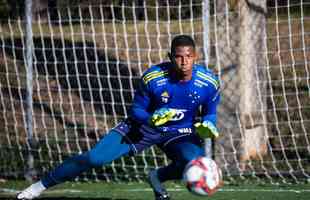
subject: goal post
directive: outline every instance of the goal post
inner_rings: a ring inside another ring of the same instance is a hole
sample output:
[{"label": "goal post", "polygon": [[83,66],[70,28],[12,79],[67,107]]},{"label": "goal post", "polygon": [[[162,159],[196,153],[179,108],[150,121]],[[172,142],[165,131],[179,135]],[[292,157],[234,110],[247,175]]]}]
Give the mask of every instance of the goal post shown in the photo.
[{"label": "goal post", "polygon": [[307,24],[309,17],[309,4],[302,1],[253,1],[249,0],[227,1],[214,1],[214,25],[209,30],[214,30],[211,34],[211,45],[215,46],[217,56],[216,61],[221,66],[222,94],[222,101],[219,111],[220,127],[224,135],[216,144],[216,157],[229,177],[236,173],[242,176],[256,177],[259,182],[262,176],[273,182],[277,177],[284,182],[291,180],[299,181],[301,177],[307,180],[309,175],[309,169],[306,163],[308,159],[309,127],[305,122],[309,120],[307,112],[309,92],[309,50],[307,49],[309,28]]},{"label": "goal post", "polygon": [[[203,54],[204,60],[203,64],[206,66],[208,66],[209,61],[210,43],[209,36],[210,10],[209,4],[210,4],[209,0],[204,0],[203,3],[202,10],[203,8],[203,16],[202,20],[203,30]],[[212,158],[213,157],[214,145],[213,147],[214,141],[211,140],[213,139],[208,138],[204,140],[204,148],[206,157]]]},{"label": "goal post", "polygon": [[[309,180],[310,130],[310,92],[310,48],[310,3],[302,0],[279,1],[275,0],[200,0],[178,1],[163,0],[139,1],[80,1],[73,5],[68,1],[58,1],[51,6],[43,1],[32,11],[32,64],[27,62],[25,18],[19,13],[11,14],[10,6],[0,5],[5,14],[0,16],[0,178],[23,178],[29,167],[27,163],[29,150],[31,150],[36,171],[40,176],[60,163],[69,156],[89,150],[112,127],[127,116],[138,79],[149,66],[166,60],[172,38],[179,34],[189,34],[195,39],[200,56],[198,62],[206,65],[220,76],[221,84],[221,100],[218,110],[218,127],[220,131],[220,138],[214,141],[213,157],[222,169],[225,180],[229,181],[254,179],[260,182],[298,182]],[[144,180],[148,170],[169,164],[168,158],[155,146],[134,157],[124,157],[104,167],[95,169],[80,176],[78,180],[137,181]],[[27,141],[28,136],[27,113],[27,95],[32,88],[32,137],[36,145],[29,147]],[[27,82],[28,74],[27,65],[33,65],[32,86]]]}]

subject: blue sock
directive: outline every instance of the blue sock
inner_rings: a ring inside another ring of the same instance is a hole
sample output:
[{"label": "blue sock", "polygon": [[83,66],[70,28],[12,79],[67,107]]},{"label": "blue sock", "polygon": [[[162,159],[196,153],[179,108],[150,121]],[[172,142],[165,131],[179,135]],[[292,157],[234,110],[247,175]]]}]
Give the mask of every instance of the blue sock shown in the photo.
[{"label": "blue sock", "polygon": [[128,154],[130,150],[130,146],[126,143],[122,143],[123,136],[117,132],[113,130],[103,138],[89,151],[79,155],[74,156],[66,160],[60,165],[51,171],[45,176],[41,180],[43,185],[47,188],[66,181],[71,180],[82,173],[94,167],[99,167],[103,165],[111,162],[115,160],[124,155]]}]

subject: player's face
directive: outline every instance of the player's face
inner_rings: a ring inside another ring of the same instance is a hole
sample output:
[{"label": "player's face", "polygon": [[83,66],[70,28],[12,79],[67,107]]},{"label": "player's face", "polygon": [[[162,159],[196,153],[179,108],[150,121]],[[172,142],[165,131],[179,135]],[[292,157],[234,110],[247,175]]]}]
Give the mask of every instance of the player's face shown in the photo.
[{"label": "player's face", "polygon": [[196,53],[193,47],[189,46],[177,46],[175,49],[175,57],[177,72],[186,80],[190,80],[192,75],[192,69],[197,57]]}]

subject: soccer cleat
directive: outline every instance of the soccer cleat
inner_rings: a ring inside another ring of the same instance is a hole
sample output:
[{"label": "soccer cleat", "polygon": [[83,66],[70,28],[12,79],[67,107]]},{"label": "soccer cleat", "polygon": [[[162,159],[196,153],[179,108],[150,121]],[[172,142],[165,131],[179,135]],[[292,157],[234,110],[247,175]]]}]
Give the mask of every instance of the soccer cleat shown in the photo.
[{"label": "soccer cleat", "polygon": [[155,200],[170,200],[169,194],[167,193],[165,194],[155,194]]},{"label": "soccer cleat", "polygon": [[158,178],[157,171],[158,170],[153,170],[149,172],[148,177],[148,182],[152,188],[155,196],[155,200],[170,200],[169,194],[168,194],[166,190],[161,184],[161,183]]},{"label": "soccer cleat", "polygon": [[38,182],[33,184],[27,188],[17,195],[17,199],[24,200],[31,200],[37,197],[46,189],[42,183],[41,181]]}]

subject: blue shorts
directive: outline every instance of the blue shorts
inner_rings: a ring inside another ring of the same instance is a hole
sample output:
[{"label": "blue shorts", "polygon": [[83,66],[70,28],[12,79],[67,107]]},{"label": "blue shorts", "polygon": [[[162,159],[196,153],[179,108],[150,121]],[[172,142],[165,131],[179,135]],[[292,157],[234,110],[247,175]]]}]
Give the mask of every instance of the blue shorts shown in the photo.
[{"label": "blue shorts", "polygon": [[129,144],[131,149],[129,155],[133,155],[139,153],[145,149],[149,148],[153,145],[158,145],[166,154],[170,155],[169,151],[174,151],[173,148],[169,148],[169,146],[176,146],[175,144],[179,142],[184,142],[193,144],[200,147],[203,141],[192,131],[187,131],[189,132],[183,131],[182,133],[178,132],[171,133],[171,132],[167,133],[163,133],[157,130],[145,125],[141,125],[134,123],[125,121],[120,123],[111,130],[117,131],[123,136],[126,143]]}]

